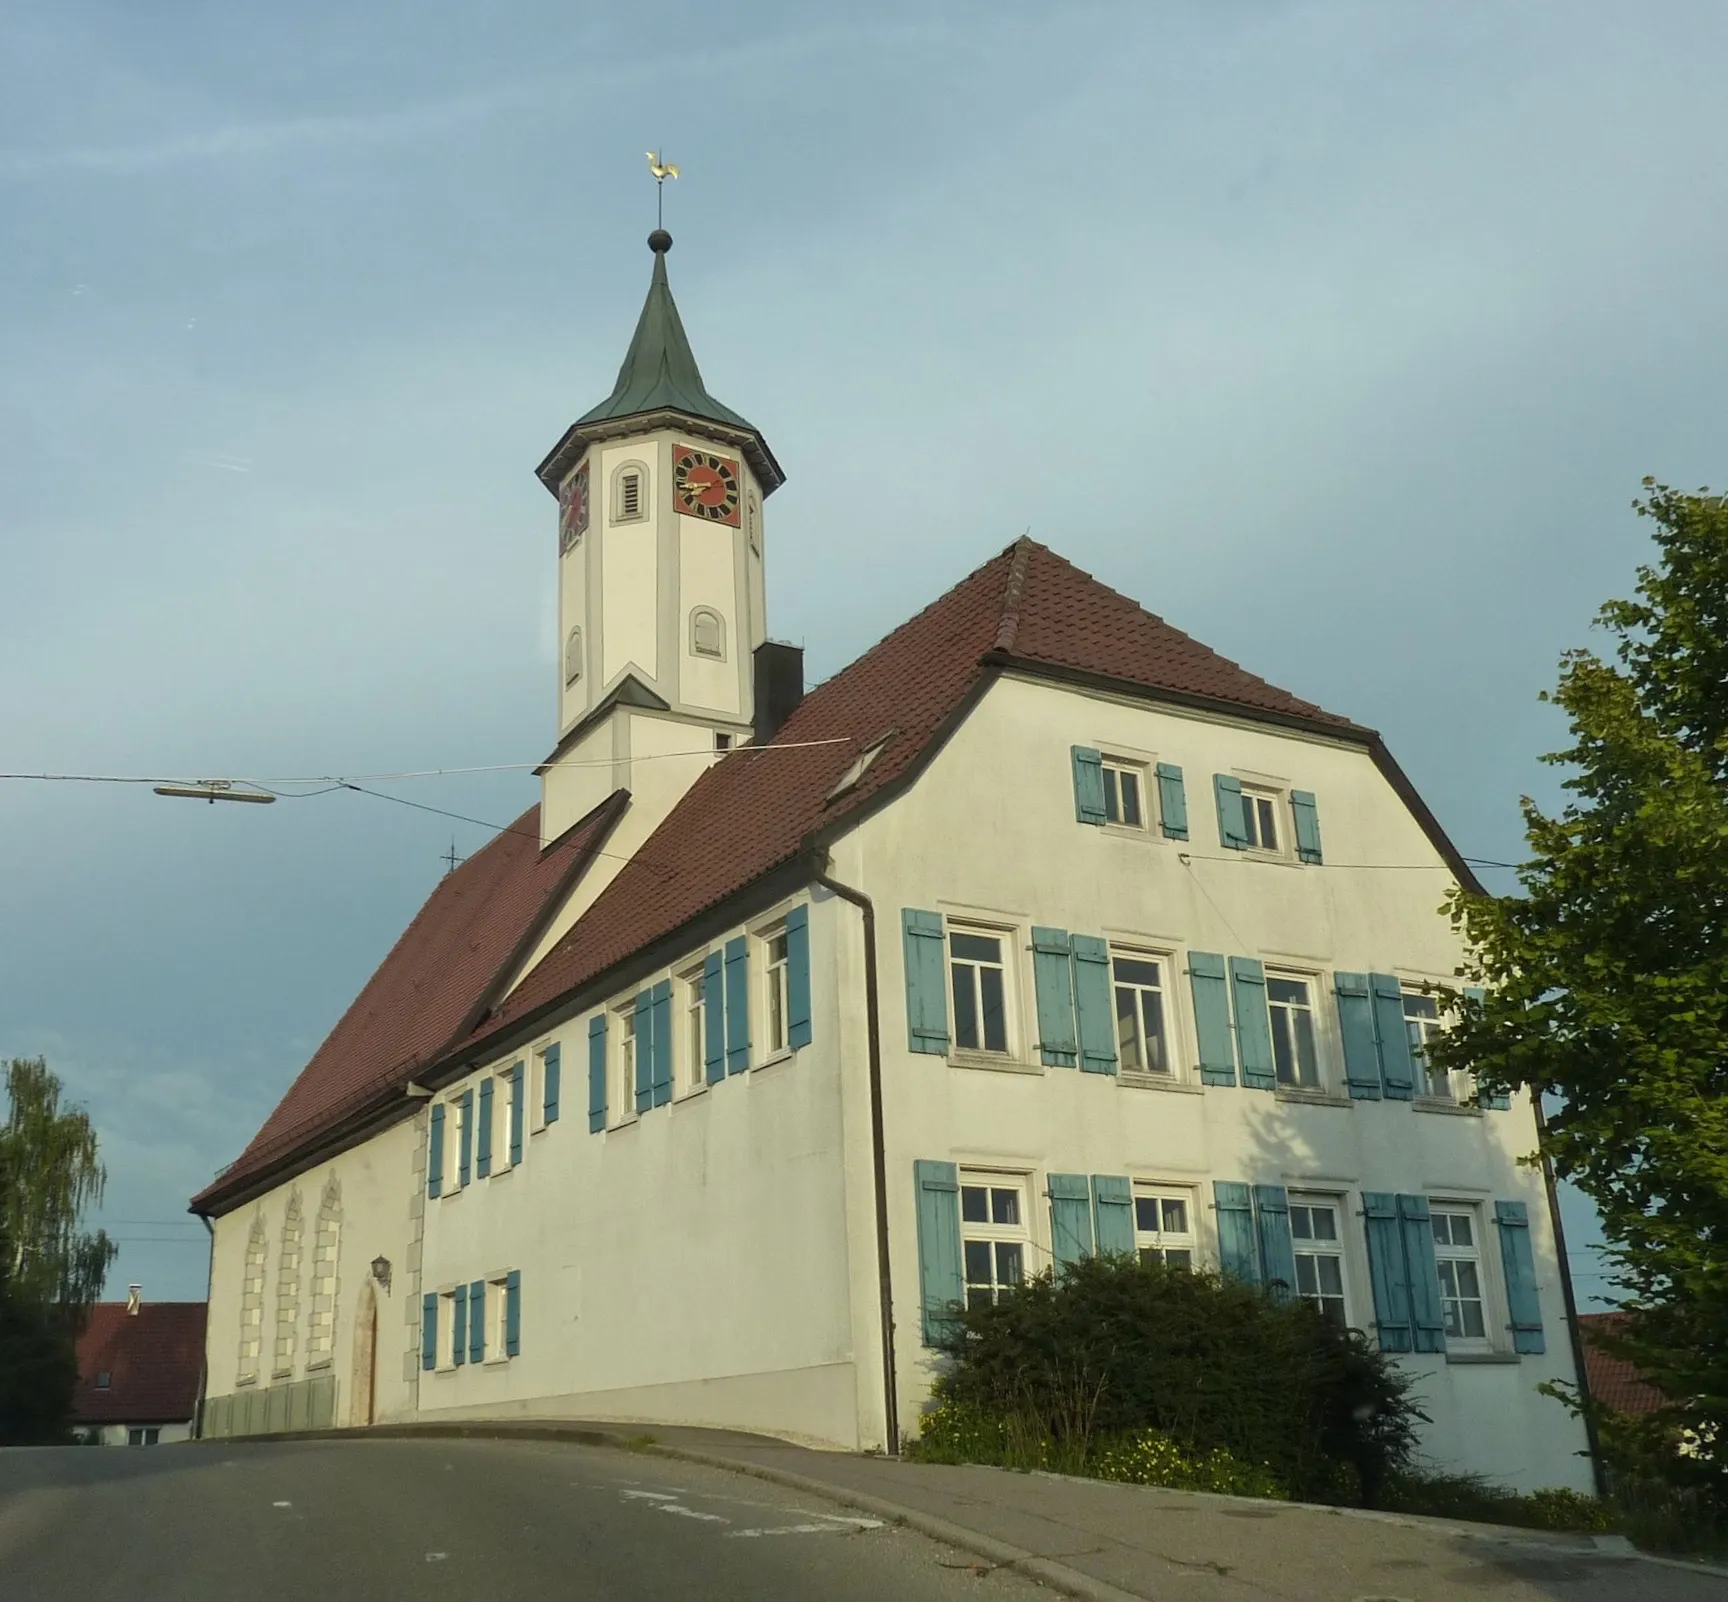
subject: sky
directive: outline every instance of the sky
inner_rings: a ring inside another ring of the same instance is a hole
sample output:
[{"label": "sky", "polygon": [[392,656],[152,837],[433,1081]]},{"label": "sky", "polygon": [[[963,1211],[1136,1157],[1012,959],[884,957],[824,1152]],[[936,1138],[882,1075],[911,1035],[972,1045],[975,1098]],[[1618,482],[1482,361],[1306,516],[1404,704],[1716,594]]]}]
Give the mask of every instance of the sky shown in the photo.
[{"label": "sky", "polygon": [[[1650,547],[1629,505],[1646,473],[1683,487],[1719,483],[1728,394],[1726,9],[1716,0],[1154,0],[603,3],[302,0],[291,8],[192,0],[9,0],[0,16],[0,757],[4,771],[273,779],[537,762],[555,737],[554,507],[532,470],[573,418],[608,393],[646,287],[654,198],[642,152],[662,148],[684,173],[666,192],[673,286],[711,391],[760,425],[790,477],[767,510],[769,623],[822,679],[1024,530],[1267,679],[1380,730],[1464,853],[1507,862],[1521,854],[1520,795],[1555,804],[1562,723],[1537,697]],[[0,782],[0,1056],[43,1054],[97,1123],[110,1181],[99,1219],[122,1243],[108,1292],[202,1298],[208,1260],[186,1200],[243,1146],[457,852],[477,850],[489,830],[344,789],[261,808],[160,800],[142,786]],[[524,770],[371,785],[421,804],[503,824],[536,798]],[[1574,1198],[1574,1272],[1586,1302],[1605,1290]]]}]

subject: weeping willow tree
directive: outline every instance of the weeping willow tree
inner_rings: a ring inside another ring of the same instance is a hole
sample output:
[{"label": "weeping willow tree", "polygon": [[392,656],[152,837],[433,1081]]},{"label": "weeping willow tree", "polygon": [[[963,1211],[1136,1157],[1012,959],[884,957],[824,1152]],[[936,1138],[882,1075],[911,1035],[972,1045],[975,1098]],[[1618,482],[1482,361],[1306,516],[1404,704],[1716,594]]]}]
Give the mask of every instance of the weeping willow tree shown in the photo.
[{"label": "weeping willow tree", "polygon": [[100,1203],[105,1180],[96,1134],[86,1113],[61,1107],[61,1086],[43,1059],[12,1059],[6,1070],[7,1117],[0,1129],[0,1445],[65,1439],[76,1381],[75,1342],[89,1305],[98,1298],[117,1247],[101,1230],[89,1234],[81,1227],[85,1210]]}]

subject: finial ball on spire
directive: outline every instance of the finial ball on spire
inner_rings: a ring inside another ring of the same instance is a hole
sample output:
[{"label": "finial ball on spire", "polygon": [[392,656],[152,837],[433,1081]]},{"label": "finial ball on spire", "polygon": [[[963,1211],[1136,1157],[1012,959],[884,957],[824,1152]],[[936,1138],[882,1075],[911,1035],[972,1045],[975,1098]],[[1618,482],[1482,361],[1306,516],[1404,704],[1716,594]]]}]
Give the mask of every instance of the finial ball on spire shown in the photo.
[{"label": "finial ball on spire", "polygon": [[669,232],[661,228],[657,228],[648,237],[647,242],[651,251],[658,255],[666,253],[672,248],[673,240]]}]

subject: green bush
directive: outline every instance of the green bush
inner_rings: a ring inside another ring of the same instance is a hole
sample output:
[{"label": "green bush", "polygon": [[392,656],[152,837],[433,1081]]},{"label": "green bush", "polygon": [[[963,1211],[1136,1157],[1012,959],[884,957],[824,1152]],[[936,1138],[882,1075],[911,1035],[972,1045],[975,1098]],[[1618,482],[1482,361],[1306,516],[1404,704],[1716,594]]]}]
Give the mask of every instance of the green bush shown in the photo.
[{"label": "green bush", "polygon": [[1537,1529],[1594,1533],[1618,1529],[1619,1521],[1612,1504],[1586,1494],[1562,1488],[1549,1488],[1522,1494],[1469,1474],[1434,1474],[1405,1469],[1389,1479],[1382,1501],[1386,1509],[1414,1514]]},{"label": "green bush", "polygon": [[969,1429],[983,1439],[991,1426],[1050,1444],[1046,1457],[1083,1465],[1104,1442],[1154,1432],[1180,1446],[1185,1462],[1221,1452],[1237,1465],[1259,1465],[1270,1481],[1300,1499],[1375,1500],[1384,1481],[1411,1461],[1419,1412],[1410,1398],[1406,1377],[1358,1333],[1339,1329],[1302,1301],[1276,1302],[1254,1286],[1122,1256],[1089,1259],[1030,1281],[995,1304],[960,1312],[945,1346],[953,1365],[937,1384],[937,1403],[956,1406],[946,1451]]}]

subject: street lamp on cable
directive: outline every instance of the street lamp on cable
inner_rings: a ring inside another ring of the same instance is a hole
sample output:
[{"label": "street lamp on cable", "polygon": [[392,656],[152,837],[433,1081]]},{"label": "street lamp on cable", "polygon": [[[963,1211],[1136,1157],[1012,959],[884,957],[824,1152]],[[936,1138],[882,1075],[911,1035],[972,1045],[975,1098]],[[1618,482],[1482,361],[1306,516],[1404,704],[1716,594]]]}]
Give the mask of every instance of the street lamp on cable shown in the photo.
[{"label": "street lamp on cable", "polygon": [[163,796],[205,800],[210,803],[224,801],[266,804],[273,803],[277,798],[274,794],[259,791],[236,789],[231,780],[210,780],[188,785],[158,785],[153,787],[154,793]]}]

